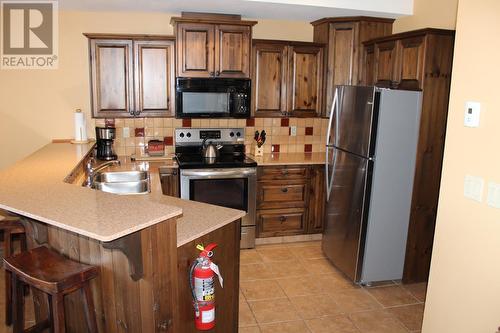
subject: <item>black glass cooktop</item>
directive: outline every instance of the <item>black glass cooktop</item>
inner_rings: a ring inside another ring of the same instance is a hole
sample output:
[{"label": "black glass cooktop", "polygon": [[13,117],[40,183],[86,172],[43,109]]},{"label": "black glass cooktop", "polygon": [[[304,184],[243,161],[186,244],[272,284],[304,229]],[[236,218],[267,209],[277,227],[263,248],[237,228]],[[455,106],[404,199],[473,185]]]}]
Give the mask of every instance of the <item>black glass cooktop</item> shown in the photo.
[{"label": "black glass cooktop", "polygon": [[256,167],[257,163],[253,159],[249,158],[244,155],[221,155],[214,160],[216,161],[211,161],[204,158],[199,154],[189,154],[179,153],[175,156],[181,169],[224,168],[235,168],[252,167]]}]

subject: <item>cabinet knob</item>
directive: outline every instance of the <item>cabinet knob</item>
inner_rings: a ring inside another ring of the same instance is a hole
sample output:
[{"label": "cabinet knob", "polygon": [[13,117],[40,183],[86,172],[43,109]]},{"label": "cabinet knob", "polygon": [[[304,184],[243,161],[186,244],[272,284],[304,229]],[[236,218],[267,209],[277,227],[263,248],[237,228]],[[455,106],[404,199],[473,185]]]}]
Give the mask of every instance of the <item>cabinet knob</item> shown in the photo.
[{"label": "cabinet knob", "polygon": [[279,218],[281,223],[284,223],[282,222],[286,221],[287,217],[286,219],[286,216],[280,216],[280,218]]},{"label": "cabinet knob", "polygon": [[210,77],[211,76],[214,76],[214,72],[212,71],[213,72],[209,72]]},{"label": "cabinet knob", "polygon": [[216,71],[216,76],[219,76],[220,75],[220,71]]},{"label": "cabinet knob", "polygon": [[287,193],[288,192],[288,188],[286,187],[284,187],[280,190],[284,193]]},{"label": "cabinet knob", "polygon": [[289,172],[287,171],[289,170],[282,170],[282,174],[283,176],[287,176]]}]

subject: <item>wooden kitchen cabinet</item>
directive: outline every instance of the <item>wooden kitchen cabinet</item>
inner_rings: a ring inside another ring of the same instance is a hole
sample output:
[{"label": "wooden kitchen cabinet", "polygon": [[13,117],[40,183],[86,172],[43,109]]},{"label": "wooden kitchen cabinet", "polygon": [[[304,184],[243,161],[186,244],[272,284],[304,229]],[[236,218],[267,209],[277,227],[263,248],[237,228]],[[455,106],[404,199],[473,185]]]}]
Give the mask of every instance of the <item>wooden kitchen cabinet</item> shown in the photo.
[{"label": "wooden kitchen cabinet", "polygon": [[[454,31],[437,29],[422,29],[379,38],[365,42],[365,53],[364,58],[367,64],[365,83],[385,87],[389,86],[395,89],[422,90],[422,110],[421,110],[419,139],[417,151],[412,200],[403,278],[403,282],[414,282],[427,281],[429,272],[438,202],[446,128],[453,56]],[[375,58],[370,52],[375,49]],[[367,72],[370,68],[372,73]]]},{"label": "wooden kitchen cabinet", "polygon": [[324,190],[324,165],[300,166],[295,165],[291,166],[282,165],[280,166],[268,166],[258,167],[257,202],[257,237],[267,237],[286,236],[313,233],[322,233],[323,227],[325,205]]},{"label": "wooden kitchen cabinet", "polygon": [[118,35],[84,34],[89,38],[90,54],[90,71],[92,112],[93,118],[114,118],[139,116],[144,117],[169,117],[174,115],[174,109],[175,73],[174,69],[175,55],[175,43],[172,37],[166,36]]},{"label": "wooden kitchen cabinet", "polygon": [[314,117],[320,115],[323,88],[323,44],[313,43],[269,40],[254,40],[252,52],[253,56],[252,70],[253,100],[253,114],[257,117]]},{"label": "wooden kitchen cabinet", "polygon": [[162,191],[163,195],[166,195],[176,197],[180,197],[180,187],[179,172],[178,168],[160,168],[159,173]]},{"label": "wooden kitchen cabinet", "polygon": [[240,17],[236,15],[210,14],[203,16],[197,14],[193,16],[187,13],[181,17],[173,17],[170,23],[174,25],[177,45],[177,77],[203,77],[250,78],[250,56],[252,27],[257,21],[242,21]]},{"label": "wooden kitchen cabinet", "polygon": [[393,19],[370,17],[343,17],[339,18],[326,18],[315,21],[311,23],[314,27],[314,42],[326,43],[323,72],[325,92],[323,97],[321,115],[328,117],[333,99],[336,85],[359,85],[364,77],[364,60],[362,56],[364,53],[364,47],[363,42],[378,37],[390,35],[392,32]]}]

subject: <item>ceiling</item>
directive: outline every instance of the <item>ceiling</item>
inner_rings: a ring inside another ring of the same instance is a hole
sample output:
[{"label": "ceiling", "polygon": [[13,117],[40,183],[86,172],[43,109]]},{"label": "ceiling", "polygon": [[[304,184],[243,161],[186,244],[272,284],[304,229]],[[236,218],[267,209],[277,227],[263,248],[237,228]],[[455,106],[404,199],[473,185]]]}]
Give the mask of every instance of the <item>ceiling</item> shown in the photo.
[{"label": "ceiling", "polygon": [[125,11],[158,12],[178,13],[185,11],[239,14],[246,18],[279,19],[312,21],[324,17],[357,16],[363,15],[395,18],[405,15],[411,15],[413,11],[413,0],[103,0],[59,0],[59,6],[61,10],[102,11]]}]

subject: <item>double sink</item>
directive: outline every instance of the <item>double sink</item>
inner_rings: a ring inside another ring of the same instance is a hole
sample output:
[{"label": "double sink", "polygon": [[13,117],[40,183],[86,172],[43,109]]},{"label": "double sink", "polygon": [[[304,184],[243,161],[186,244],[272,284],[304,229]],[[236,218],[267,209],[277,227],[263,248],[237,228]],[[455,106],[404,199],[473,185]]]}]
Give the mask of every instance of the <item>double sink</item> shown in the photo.
[{"label": "double sink", "polygon": [[124,195],[137,194],[146,194],[150,192],[150,181],[148,171],[107,171],[105,172],[97,172],[93,178],[92,188],[106,192],[111,193]]}]

